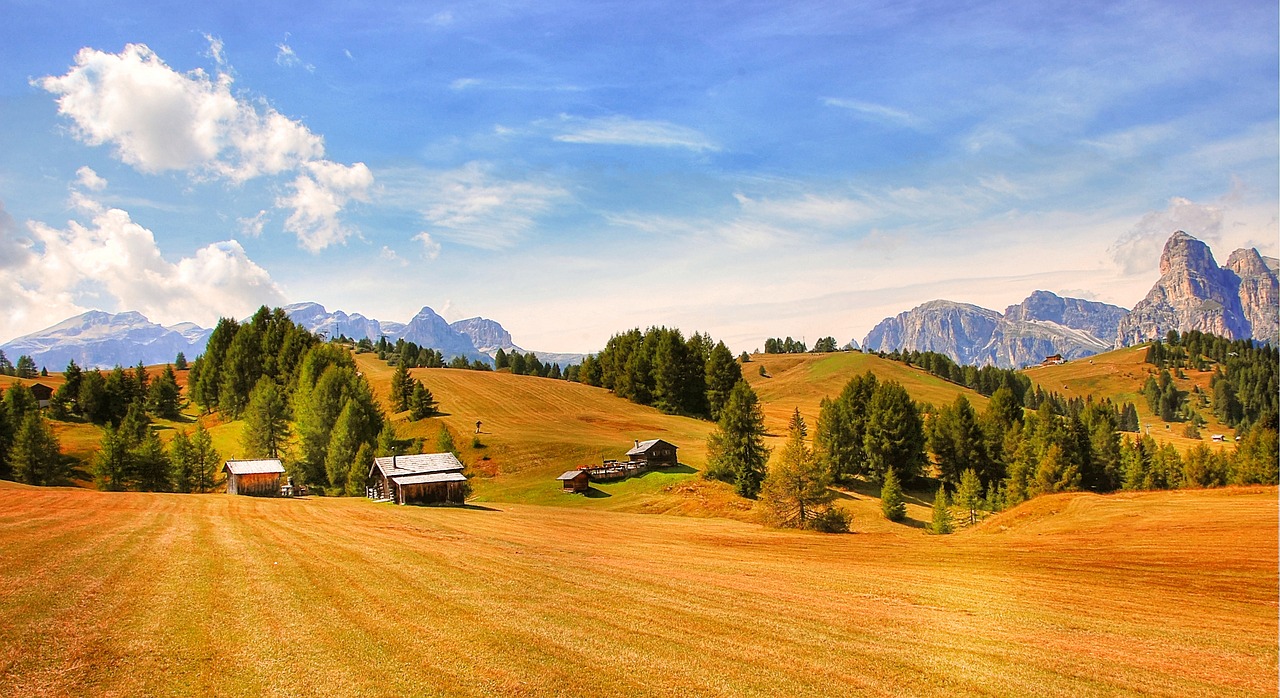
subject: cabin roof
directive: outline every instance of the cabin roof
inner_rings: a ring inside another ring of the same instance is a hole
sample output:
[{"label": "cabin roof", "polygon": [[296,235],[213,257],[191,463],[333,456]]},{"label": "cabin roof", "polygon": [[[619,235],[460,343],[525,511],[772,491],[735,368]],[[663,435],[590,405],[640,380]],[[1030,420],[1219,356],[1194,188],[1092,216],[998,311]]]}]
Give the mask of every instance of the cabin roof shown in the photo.
[{"label": "cabin roof", "polygon": [[661,443],[674,448],[674,445],[659,439],[654,439],[638,442],[634,448],[628,451],[626,455],[635,455],[645,453],[655,446]]},{"label": "cabin roof", "polygon": [[581,469],[579,469],[566,472],[556,478],[558,480],[570,480],[574,479],[585,472]]},{"label": "cabin roof", "polygon": [[261,474],[284,473],[285,469],[279,459],[259,459],[255,460],[227,460],[224,465],[224,471],[229,472],[234,475]]},{"label": "cabin roof", "polygon": [[375,470],[380,470],[387,477],[393,477],[455,471],[460,472],[465,468],[452,453],[433,453],[383,457],[375,458],[369,472],[371,477]]},{"label": "cabin roof", "polygon": [[435,473],[430,473],[395,476],[391,478],[397,485],[405,485],[422,484],[446,482],[461,482],[467,480],[466,476],[459,472],[439,472]]}]

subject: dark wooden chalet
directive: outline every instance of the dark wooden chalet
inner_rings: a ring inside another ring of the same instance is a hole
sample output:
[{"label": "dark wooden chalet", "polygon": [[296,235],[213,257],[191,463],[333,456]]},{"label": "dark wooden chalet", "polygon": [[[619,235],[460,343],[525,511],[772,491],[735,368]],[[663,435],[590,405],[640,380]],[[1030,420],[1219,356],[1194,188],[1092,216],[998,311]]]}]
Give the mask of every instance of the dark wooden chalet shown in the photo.
[{"label": "dark wooden chalet", "polygon": [[586,470],[580,469],[565,472],[556,479],[562,482],[563,492],[582,493],[589,489],[590,485],[590,477]]},{"label": "dark wooden chalet", "polygon": [[635,441],[635,447],[626,453],[630,461],[643,463],[648,467],[664,467],[678,465],[677,446],[660,439],[654,439],[645,441]]},{"label": "dark wooden chalet", "polygon": [[29,389],[36,401],[39,407],[44,408],[49,407],[54,392],[53,388],[42,383],[37,383],[30,384]]},{"label": "dark wooden chalet", "polygon": [[262,459],[260,460],[229,460],[225,462],[223,471],[226,475],[227,490],[228,494],[234,494],[258,496],[279,496],[281,492],[281,478],[285,471],[279,459]]},{"label": "dark wooden chalet", "polygon": [[374,499],[394,501],[398,504],[421,503],[465,503],[467,478],[462,472],[464,467],[452,453],[434,453],[375,458],[369,473],[371,482],[370,495]]}]

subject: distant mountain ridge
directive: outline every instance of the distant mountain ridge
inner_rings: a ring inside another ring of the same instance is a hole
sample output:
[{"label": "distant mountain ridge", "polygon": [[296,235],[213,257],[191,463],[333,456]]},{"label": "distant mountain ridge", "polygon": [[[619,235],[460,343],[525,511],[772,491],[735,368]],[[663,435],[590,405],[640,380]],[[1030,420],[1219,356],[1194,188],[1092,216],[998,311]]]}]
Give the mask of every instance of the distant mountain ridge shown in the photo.
[{"label": "distant mountain ridge", "polygon": [[[180,351],[190,360],[202,353],[212,331],[189,322],[164,327],[133,311],[114,314],[102,311],[90,311],[1,345],[0,349],[12,362],[22,355],[30,355],[37,365],[57,371],[65,368],[72,359],[83,368],[110,368],[118,364],[129,366],[141,361],[148,365],[172,362]],[[357,313],[349,314],[341,310],[329,311],[319,304],[307,302],[288,305],[283,308],[292,320],[310,331],[330,337],[344,336],[357,340],[367,338],[373,341],[385,336],[391,343],[401,339],[440,351],[447,360],[455,356],[491,363],[497,350],[528,352],[513,343],[510,333],[496,321],[476,317],[450,324],[428,307],[424,307],[407,323],[376,320]],[[535,352],[542,362],[565,365],[582,362],[583,354]]]},{"label": "distant mountain ridge", "polygon": [[1047,291],[1036,291],[1021,303],[1007,308],[1003,314],[973,305],[941,300],[930,301],[877,324],[862,343],[867,351],[931,351],[948,355],[958,363],[1016,368],[1036,363],[1054,354],[1073,359],[1162,337],[1171,329],[1181,332],[1195,329],[1236,339],[1249,338],[1274,344],[1280,341],[1280,294],[1277,290],[1277,259],[1261,256],[1255,248],[1235,250],[1224,267],[1218,267],[1207,245],[1183,231],[1175,231],[1165,245],[1160,262],[1161,276],[1147,296],[1130,311],[1118,306],[1073,298],[1064,298]]}]

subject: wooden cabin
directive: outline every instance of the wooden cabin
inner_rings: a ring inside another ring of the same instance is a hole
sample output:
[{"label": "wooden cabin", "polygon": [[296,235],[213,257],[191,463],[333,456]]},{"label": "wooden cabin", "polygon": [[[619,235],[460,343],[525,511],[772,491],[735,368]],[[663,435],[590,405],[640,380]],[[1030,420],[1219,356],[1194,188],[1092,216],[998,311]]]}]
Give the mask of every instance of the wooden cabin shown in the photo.
[{"label": "wooden cabin", "polygon": [[468,493],[467,478],[462,472],[464,467],[452,453],[433,453],[375,458],[368,475],[371,481],[370,496],[378,500],[389,500],[399,504],[422,503],[428,504],[439,503],[463,504]]},{"label": "wooden cabin", "polygon": [[562,482],[562,487],[564,492],[573,493],[581,493],[587,491],[590,486],[590,477],[586,470],[580,469],[565,472],[556,479]]},{"label": "wooden cabin", "polygon": [[281,478],[285,471],[279,459],[262,459],[258,460],[227,460],[222,471],[226,474],[227,494],[235,494],[257,496],[279,496],[281,492]]},{"label": "wooden cabin", "polygon": [[664,467],[678,465],[677,446],[660,439],[654,439],[645,441],[636,441],[634,448],[628,451],[626,455],[630,461],[643,463],[648,467]]},{"label": "wooden cabin", "polygon": [[40,408],[46,408],[50,406],[51,399],[55,391],[52,387],[39,382],[29,385],[29,389]]}]

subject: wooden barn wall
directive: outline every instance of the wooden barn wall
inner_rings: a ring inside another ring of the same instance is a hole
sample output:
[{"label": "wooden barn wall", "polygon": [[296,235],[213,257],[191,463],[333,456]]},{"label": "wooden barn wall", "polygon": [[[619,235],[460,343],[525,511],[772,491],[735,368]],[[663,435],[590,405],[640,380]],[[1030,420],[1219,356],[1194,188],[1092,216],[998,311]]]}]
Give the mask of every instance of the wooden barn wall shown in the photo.
[{"label": "wooden barn wall", "polygon": [[281,484],[281,477],[279,473],[257,473],[233,476],[236,481],[233,492],[236,494],[256,496],[279,496]]}]

